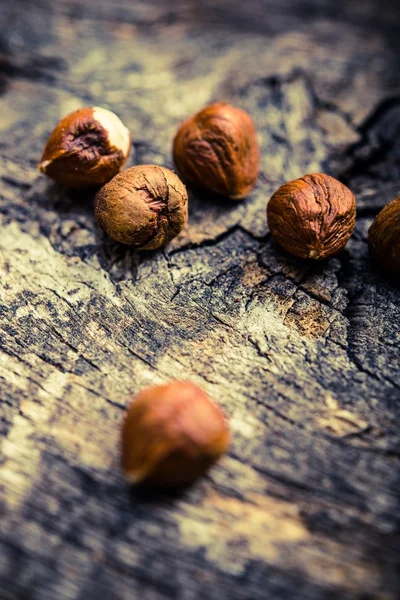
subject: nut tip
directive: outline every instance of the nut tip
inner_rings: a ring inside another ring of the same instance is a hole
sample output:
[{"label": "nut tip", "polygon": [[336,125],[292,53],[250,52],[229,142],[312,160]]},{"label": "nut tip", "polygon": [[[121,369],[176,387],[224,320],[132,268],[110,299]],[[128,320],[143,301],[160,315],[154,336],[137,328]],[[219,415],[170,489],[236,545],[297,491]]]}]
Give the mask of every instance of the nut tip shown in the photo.
[{"label": "nut tip", "polygon": [[128,484],[133,486],[137,485],[143,481],[145,477],[145,475],[143,472],[135,470],[128,470],[130,471],[125,470],[123,473],[125,479]]},{"label": "nut tip", "polygon": [[47,168],[51,161],[47,160],[46,160],[39,162],[39,171],[45,174],[46,174],[46,172]]},{"label": "nut tip", "polygon": [[247,191],[244,193],[239,193],[235,195],[229,195],[228,197],[232,200],[240,200],[244,199],[248,196],[248,192]]}]

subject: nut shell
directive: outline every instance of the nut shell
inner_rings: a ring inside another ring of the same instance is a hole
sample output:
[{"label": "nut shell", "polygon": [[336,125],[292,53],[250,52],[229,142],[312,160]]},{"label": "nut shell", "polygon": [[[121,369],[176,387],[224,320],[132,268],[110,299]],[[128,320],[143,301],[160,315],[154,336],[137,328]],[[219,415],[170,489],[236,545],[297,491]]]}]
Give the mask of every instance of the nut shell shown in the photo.
[{"label": "nut shell", "polygon": [[69,187],[80,188],[102,185],[107,182],[120,171],[128,158],[131,146],[131,138],[128,130],[114,113],[105,109],[97,107],[91,107],[78,110],[68,115],[59,122],[51,134],[44,148],[39,165],[39,170],[50,177],[58,183]]},{"label": "nut shell", "polygon": [[202,475],[228,448],[230,436],[226,422],[221,411],[198,386],[190,382],[174,381],[167,384],[148,388],[138,394],[128,409],[122,429],[121,465],[126,479],[131,484],[145,483],[160,486],[173,486],[189,484]]},{"label": "nut shell", "polygon": [[267,207],[267,218],[269,228],[275,240],[287,251],[300,258],[322,260],[337,253],[344,248],[354,228],[356,215],[356,203],[354,195],[347,187],[334,178],[324,174],[311,174],[284,184],[272,196]]},{"label": "nut shell", "polygon": [[174,160],[178,170],[185,180],[191,183],[237,200],[244,198],[254,186],[258,175],[259,169],[260,154],[255,125],[249,115],[242,110],[225,103],[214,103],[188,119],[180,127],[173,142],[173,150]]},{"label": "nut shell", "polygon": [[382,209],[375,219],[369,230],[368,239],[369,250],[372,257],[386,270],[400,275],[400,197],[391,202]]},{"label": "nut shell", "polygon": [[166,168],[154,165],[139,165],[131,168],[117,175],[97,193],[95,201],[95,212],[96,218],[100,225],[112,239],[142,250],[153,250],[162,246],[178,235],[188,221],[188,197],[185,187],[176,174]]}]

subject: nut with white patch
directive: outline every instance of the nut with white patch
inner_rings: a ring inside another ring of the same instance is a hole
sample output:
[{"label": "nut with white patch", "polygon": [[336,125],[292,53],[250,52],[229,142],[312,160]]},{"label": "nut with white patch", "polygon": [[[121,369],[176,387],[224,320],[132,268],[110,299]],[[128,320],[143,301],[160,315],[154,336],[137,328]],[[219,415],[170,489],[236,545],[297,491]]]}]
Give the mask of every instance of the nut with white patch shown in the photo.
[{"label": "nut with white patch", "polygon": [[44,148],[38,169],[58,183],[75,188],[80,188],[103,185],[112,179],[122,168],[128,158],[131,146],[131,139],[129,131],[114,113],[106,109],[98,107],[91,107],[78,110],[68,115],[59,122],[51,134]]}]

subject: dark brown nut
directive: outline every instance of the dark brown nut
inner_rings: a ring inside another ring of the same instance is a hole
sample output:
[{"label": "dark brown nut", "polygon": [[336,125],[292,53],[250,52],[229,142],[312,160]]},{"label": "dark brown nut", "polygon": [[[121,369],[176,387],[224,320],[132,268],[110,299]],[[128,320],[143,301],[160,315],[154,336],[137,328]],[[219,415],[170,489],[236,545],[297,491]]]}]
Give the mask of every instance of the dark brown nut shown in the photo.
[{"label": "dark brown nut", "polygon": [[242,110],[225,103],[214,103],[188,119],[180,127],[173,142],[173,150],[174,160],[178,170],[184,179],[188,182],[237,200],[244,198],[255,185],[259,170],[260,155],[256,129],[252,120],[248,114]]},{"label": "dark brown nut", "polygon": [[400,197],[391,202],[382,209],[375,219],[369,230],[368,239],[369,250],[372,257],[386,270],[400,275]]},{"label": "dark brown nut", "polygon": [[154,250],[164,245],[177,236],[186,224],[188,219],[188,197],[185,187],[176,174],[166,168],[154,165],[139,165],[126,170],[115,177],[97,193],[95,201],[95,212],[96,218],[100,225],[112,239],[134,247],[141,250]]},{"label": "dark brown nut", "polygon": [[128,409],[122,429],[121,465],[126,479],[130,484],[144,483],[159,486],[177,486],[191,483],[204,474],[209,467],[227,450],[230,439],[229,431],[222,412],[196,384],[183,381],[174,381],[167,384],[151,387],[138,394]]},{"label": "dark brown nut", "polygon": [[353,193],[344,185],[334,178],[324,174],[312,174],[284,184],[272,196],[267,206],[267,218],[269,228],[275,240],[288,252],[300,258],[322,260],[337,253],[343,249],[351,235],[354,228],[356,215],[356,202]]},{"label": "dark brown nut", "polygon": [[69,187],[80,188],[103,185],[115,176],[122,168],[128,158],[131,146],[130,134],[128,130],[114,113],[106,109],[97,107],[91,107],[78,110],[68,115],[59,122],[51,134],[44,148],[39,165],[39,170],[50,177],[56,182]]}]

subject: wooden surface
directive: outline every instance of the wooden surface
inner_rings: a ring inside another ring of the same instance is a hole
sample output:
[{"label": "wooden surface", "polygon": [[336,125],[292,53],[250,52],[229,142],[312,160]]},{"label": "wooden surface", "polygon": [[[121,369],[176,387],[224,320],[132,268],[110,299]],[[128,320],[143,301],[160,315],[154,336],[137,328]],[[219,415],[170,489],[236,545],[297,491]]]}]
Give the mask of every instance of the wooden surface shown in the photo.
[{"label": "wooden surface", "polygon": [[[379,208],[400,193],[400,10],[389,0],[245,0],[134,1],[130,0],[2,0],[0,4],[1,257],[0,366],[1,431],[0,510],[0,600],[200,600],[399,599],[400,466],[400,285],[370,264],[366,241],[368,227]],[[244,203],[232,203],[206,193],[191,192],[190,227],[163,251],[140,255],[107,240],[94,223],[91,194],[63,191],[35,170],[43,145],[58,118],[83,105],[99,105],[115,110],[132,132],[135,148],[130,163],[155,163],[171,167],[171,139],[180,121],[210,101],[223,99],[250,111],[261,134],[262,172],[256,189]],[[118,435],[124,408],[137,389],[173,378],[189,378],[201,385],[227,412],[235,439],[229,454],[198,485],[177,495],[127,491],[118,468]],[[357,194],[359,220],[347,249],[328,262],[313,265],[292,258],[276,247],[266,228],[265,209],[268,198],[281,182],[315,171],[324,171],[341,179]]]}]

